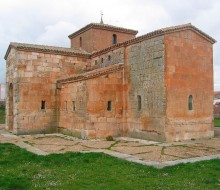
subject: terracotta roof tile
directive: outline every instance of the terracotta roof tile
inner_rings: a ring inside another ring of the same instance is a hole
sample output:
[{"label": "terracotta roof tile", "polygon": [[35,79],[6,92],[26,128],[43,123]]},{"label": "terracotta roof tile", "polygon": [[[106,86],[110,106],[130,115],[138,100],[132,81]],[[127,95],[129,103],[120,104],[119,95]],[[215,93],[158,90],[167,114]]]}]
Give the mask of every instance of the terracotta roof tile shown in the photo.
[{"label": "terracotta roof tile", "polygon": [[61,47],[49,46],[43,45],[29,44],[23,43],[19,43],[11,42],[6,53],[5,58],[6,59],[11,48],[13,47],[17,49],[18,50],[33,51],[47,53],[51,53],[64,55],[77,56],[82,56],[89,57],[90,55],[89,53],[84,50],[78,49],[69,48]]},{"label": "terracotta roof tile", "polygon": [[[40,45],[29,44],[17,43],[10,43],[10,44],[6,53],[5,58],[6,60],[11,48],[12,47],[13,47],[19,50],[32,51],[48,53],[52,53],[64,55],[75,56],[80,56],[89,58],[91,57],[95,57],[102,54],[106,53],[109,51],[125,46],[131,45],[140,42],[144,40],[153,38],[159,36],[178,31],[190,29],[198,33],[212,43],[216,42],[217,41],[210,36],[197,28],[189,23],[190,24],[186,24],[168,27],[157,30],[154,31],[138,37],[124,42],[116,44],[102,50],[95,52],[91,54],[83,50],[79,49],[68,48]],[[78,32],[85,29],[83,28],[94,26],[98,26],[102,25],[102,27],[113,27],[110,25],[105,25],[93,23],[86,26],[78,31],[76,32]],[[117,28],[123,29],[124,28],[116,27]],[[128,30],[130,29],[126,29],[124,30]]]},{"label": "terracotta roof tile", "polygon": [[153,38],[159,36],[165,35],[166,34],[189,29],[194,31],[198,33],[208,40],[209,41],[214,44],[216,41],[216,40],[196,27],[189,23],[190,24],[185,24],[174,26],[164,28],[157,30],[151,32],[133,39],[120,43],[116,44],[104,49],[93,53],[92,56],[96,56],[100,54],[102,54],[113,49],[114,49],[125,46],[137,43],[147,39]]},{"label": "terracotta roof tile", "polygon": [[63,79],[58,80],[57,83],[66,83],[79,81],[86,80],[93,78],[94,78],[107,74],[112,73],[116,71],[118,71],[124,68],[124,64],[123,63],[119,63],[117,64],[111,65],[103,68],[95,69],[91,71],[88,71],[84,73],[78,74],[76,74],[70,77]]},{"label": "terracotta roof tile", "polygon": [[119,27],[111,25],[105,24],[95,23],[91,23],[89,24],[77,31],[68,36],[70,39],[87,30],[91,28],[97,28],[111,30],[123,32],[132,34],[136,35],[138,32],[137,30],[127,29],[128,28]]}]

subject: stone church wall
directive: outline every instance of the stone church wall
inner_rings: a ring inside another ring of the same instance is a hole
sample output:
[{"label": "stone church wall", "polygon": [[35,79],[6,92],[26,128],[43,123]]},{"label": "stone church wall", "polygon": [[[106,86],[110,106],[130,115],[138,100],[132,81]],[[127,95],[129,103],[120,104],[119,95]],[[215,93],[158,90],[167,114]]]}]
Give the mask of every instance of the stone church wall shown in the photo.
[{"label": "stone church wall", "polygon": [[103,68],[107,66],[114,65],[112,64],[124,63],[124,48],[118,48],[118,49],[111,51],[108,52],[100,55],[93,58],[91,62],[91,65],[93,69]]},{"label": "stone church wall", "polygon": [[[122,71],[118,71],[113,73],[107,74],[94,78],[87,80],[62,84],[61,90],[58,90],[59,100],[60,113],[59,124],[59,130],[63,133],[68,134],[82,138],[102,138],[108,136],[108,135],[117,136],[121,135],[122,131],[122,127],[121,123],[122,121],[123,105],[122,95],[123,91],[122,78]],[[108,104],[109,100],[111,103],[111,110],[108,110]]]},{"label": "stone church wall", "polygon": [[[128,46],[126,51],[127,51],[128,80],[128,85],[127,122],[128,136],[147,139],[152,139],[161,141],[165,138],[164,134],[164,130],[166,109],[166,99],[164,79],[165,72],[164,69],[164,40],[163,36],[147,40]],[[140,106],[138,109],[138,104],[142,104]]]},{"label": "stone church wall", "polygon": [[[78,57],[74,57],[50,54],[33,52],[27,52],[21,51],[11,50],[9,57],[7,60],[8,73],[7,74],[7,89],[9,89],[10,84],[12,84],[14,93],[13,92],[14,102],[13,106],[14,112],[14,129],[12,129],[15,133],[20,134],[42,133],[55,132],[57,128],[56,97],[56,82],[58,78],[63,77],[67,77],[72,74],[80,71],[86,68],[87,63],[87,59]],[[45,101],[45,109],[42,109],[42,101]],[[10,107],[8,99],[7,101],[7,107]],[[10,125],[8,121],[6,125]],[[7,113],[9,110],[7,108]]]},{"label": "stone church wall", "polygon": [[[166,59],[166,63],[165,67],[166,73],[165,79],[167,99],[167,108],[166,113],[167,117],[166,124],[166,139],[169,141],[173,141],[213,137],[214,132],[213,127],[213,53],[212,44],[196,33],[190,30],[184,30],[186,31],[177,32],[165,35]],[[192,106],[192,110],[189,110],[188,99],[190,95],[193,97]]]}]

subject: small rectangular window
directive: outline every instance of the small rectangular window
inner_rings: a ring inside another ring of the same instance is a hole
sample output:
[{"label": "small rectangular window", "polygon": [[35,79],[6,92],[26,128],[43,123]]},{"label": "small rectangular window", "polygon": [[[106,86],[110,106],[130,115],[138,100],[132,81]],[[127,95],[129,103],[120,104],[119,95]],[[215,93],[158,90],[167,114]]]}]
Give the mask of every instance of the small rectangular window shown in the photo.
[{"label": "small rectangular window", "polygon": [[65,108],[64,108],[66,112],[67,110],[67,101],[65,101],[65,106],[64,104]]},{"label": "small rectangular window", "polygon": [[188,98],[188,110],[193,110],[193,96],[191,94]]},{"label": "small rectangular window", "polygon": [[41,101],[41,109],[44,110],[46,109],[46,101]]},{"label": "small rectangular window", "polygon": [[75,111],[76,110],[75,101],[72,101],[72,111]]},{"label": "small rectangular window", "polygon": [[142,106],[141,103],[142,105],[141,100],[141,96],[139,95],[137,96],[138,102],[138,111],[140,111]]},{"label": "small rectangular window", "polygon": [[108,101],[107,108],[108,111],[111,111],[112,107],[112,102],[110,101]]}]

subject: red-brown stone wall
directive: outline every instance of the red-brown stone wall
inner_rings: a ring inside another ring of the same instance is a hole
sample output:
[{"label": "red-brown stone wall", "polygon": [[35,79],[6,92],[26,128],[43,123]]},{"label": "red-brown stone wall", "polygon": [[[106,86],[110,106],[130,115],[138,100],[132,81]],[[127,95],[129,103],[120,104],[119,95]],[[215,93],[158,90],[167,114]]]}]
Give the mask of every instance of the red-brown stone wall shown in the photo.
[{"label": "red-brown stone wall", "polygon": [[[60,90],[58,90],[59,98],[60,117],[59,120],[59,130],[64,133],[70,134],[82,138],[103,138],[109,136],[107,135],[117,136],[121,135],[122,123],[123,100],[122,99],[123,88],[122,81],[122,71],[117,71],[117,72],[101,76],[87,80],[79,82],[75,82],[63,84]],[[108,111],[107,108],[108,101],[112,101],[112,107],[111,111]],[[75,112],[73,109],[73,101],[75,101]],[[67,103],[67,109],[65,108]]]},{"label": "red-brown stone wall", "polygon": [[[7,65],[10,65],[9,62],[12,62],[12,69],[8,68],[7,79],[7,86],[12,83],[14,87],[14,108],[16,108],[14,112],[14,132],[18,134],[43,133],[54,132],[57,128],[56,120],[57,115],[56,110],[56,82],[58,78],[63,77],[65,78],[86,68],[87,59],[78,57],[72,57],[59,55],[30,52],[16,51],[15,49],[16,55],[13,59],[13,61],[7,60]],[[41,109],[41,101],[46,101],[46,109],[44,110]]]},{"label": "red-brown stone wall", "polygon": [[135,35],[131,34],[124,33],[116,31],[107,30],[97,29],[93,28],[88,30],[83,33],[82,33],[71,39],[71,48],[74,48],[79,49],[80,47],[80,36],[82,39],[82,49],[86,50],[88,52],[92,52],[101,50],[108,47],[112,45],[112,35],[115,34],[117,35],[117,43],[123,42],[131,39],[135,38]]},{"label": "red-brown stone wall", "polygon": [[[165,80],[167,103],[166,113],[167,117],[166,126],[166,137],[168,141],[174,141],[183,140],[213,136],[213,55],[212,44],[196,33],[190,30],[178,32],[165,35]],[[188,110],[188,99],[191,94],[193,97],[193,110]]]}]

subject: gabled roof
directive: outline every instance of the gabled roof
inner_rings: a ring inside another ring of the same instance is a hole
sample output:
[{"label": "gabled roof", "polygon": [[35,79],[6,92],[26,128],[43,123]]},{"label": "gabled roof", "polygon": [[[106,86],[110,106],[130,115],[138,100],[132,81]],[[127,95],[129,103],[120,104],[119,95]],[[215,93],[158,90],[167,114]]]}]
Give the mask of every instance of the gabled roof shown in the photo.
[{"label": "gabled roof", "polygon": [[[186,30],[191,30],[197,33],[213,44],[217,41],[216,40],[196,27],[189,23],[190,24],[186,24],[169,27],[164,28],[157,30],[127,41],[113,45],[109,47],[91,54],[85,51],[85,50],[69,48],[59,47],[40,45],[27,44],[19,43],[10,43],[10,44],[6,53],[5,58],[6,60],[11,48],[13,47],[19,50],[30,51],[40,52],[47,53],[51,53],[63,55],[76,56],[80,56],[88,58],[98,56],[107,52],[121,47],[130,45],[141,42],[141,41],[149,39],[167,34]],[[101,24],[89,24],[92,25],[103,25]],[[85,28],[90,27],[88,24]],[[104,23],[104,26],[108,26],[112,27],[109,25],[105,25]],[[78,32],[82,30],[83,29],[82,27]],[[124,30],[128,30],[130,29],[126,29]]]},{"label": "gabled roof", "polygon": [[68,48],[62,47],[58,47],[42,45],[29,44],[23,43],[19,43],[11,42],[8,48],[4,58],[6,60],[9,53],[12,47],[18,50],[28,51],[32,51],[46,53],[52,53],[62,55],[78,56],[89,57],[90,54],[84,50],[78,49]]},{"label": "gabled roof", "polygon": [[133,39],[120,43],[116,44],[104,49],[93,53],[92,56],[96,56],[105,52],[107,52],[116,48],[122,47],[125,46],[134,44],[142,41],[145,40],[160,36],[171,33],[178,32],[178,31],[191,30],[197,33],[203,37],[211,43],[213,44],[217,41],[216,40],[207,34],[191,24],[192,23],[190,23],[186,24],[180,25],[168,27],[157,30],[151,32]]},{"label": "gabled roof", "polygon": [[135,35],[139,32],[137,30],[127,29],[128,28],[119,27],[111,25],[105,24],[95,23],[91,23],[89,24],[77,31],[73,33],[68,36],[70,39],[92,28],[104,29],[107,30],[117,31],[131,34]]}]

